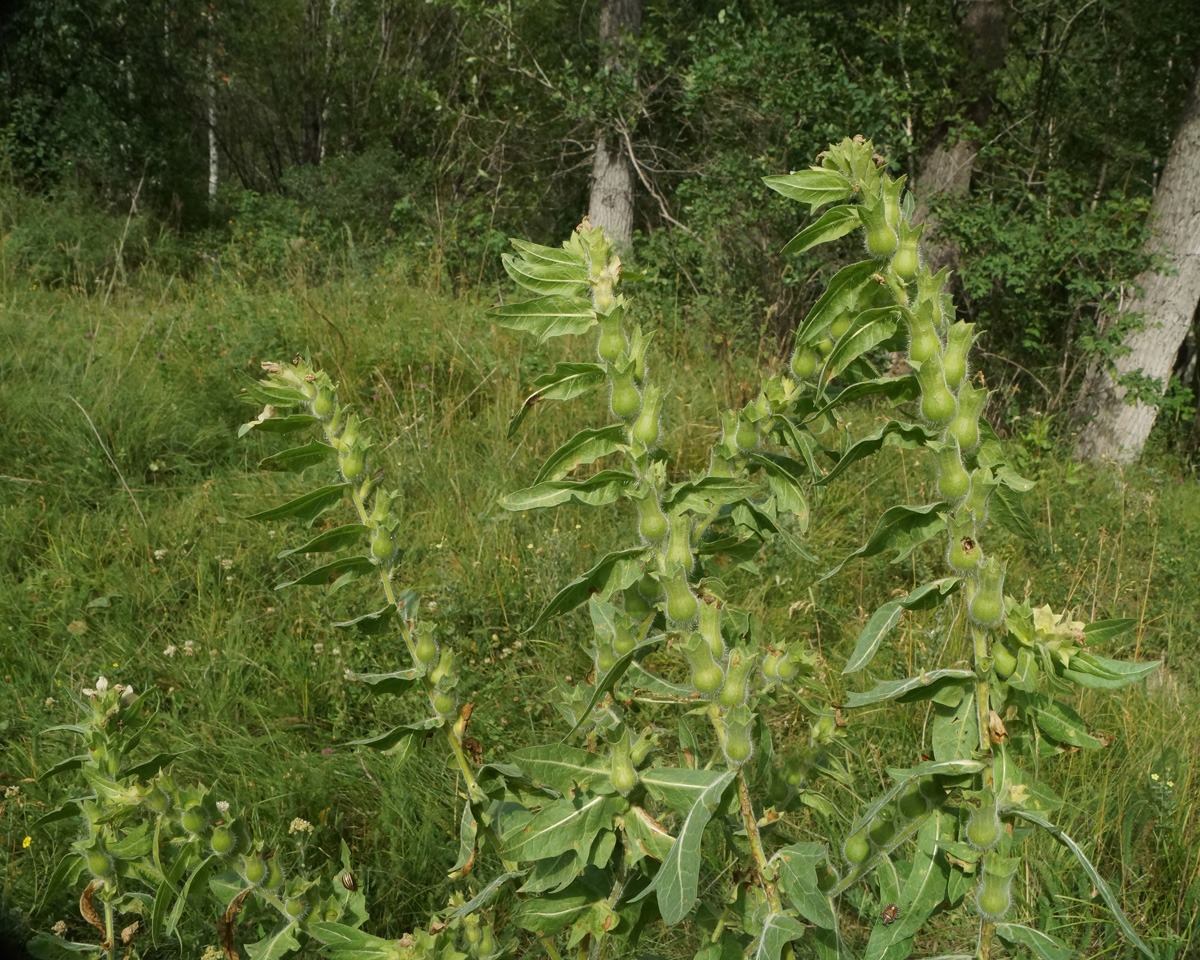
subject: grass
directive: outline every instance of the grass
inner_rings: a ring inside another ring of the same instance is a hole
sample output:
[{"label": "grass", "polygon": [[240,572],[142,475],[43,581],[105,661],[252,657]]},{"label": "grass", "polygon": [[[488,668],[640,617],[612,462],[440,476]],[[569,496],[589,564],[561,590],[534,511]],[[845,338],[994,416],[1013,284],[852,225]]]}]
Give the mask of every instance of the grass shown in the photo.
[{"label": "grass", "polygon": [[[71,694],[101,675],[159,693],[160,714],[146,750],[188,746],[174,776],[205,779],[284,848],[295,815],[318,826],[305,857],[319,861],[347,838],[367,888],[374,930],[398,936],[443,905],[455,886],[444,878],[456,852],[454,813],[445,800],[453,775],[434,746],[406,764],[344,745],[419,715],[410,700],[368,701],[343,670],[395,669],[403,661],[396,637],[363,638],[329,626],[381,603],[366,583],[334,595],[273,589],[305,564],[274,555],[301,542],[302,530],[249,523],[244,517],[303,488],[292,477],[260,473],[254,465],[279,444],[235,431],[257,412],[237,401],[238,378],[263,360],[309,354],[370,414],[392,485],[403,491],[403,581],[459,650],[485,760],[563,732],[544,693],[556,677],[583,677],[589,666],[583,617],[567,617],[527,636],[522,632],[554,590],[629,537],[629,512],[567,508],[529,516],[498,511],[499,494],[529,483],[543,459],[579,425],[602,421],[604,397],[536,411],[511,441],[504,436],[525,384],[581,344],[537,345],[492,327],[474,301],[442,298],[380,273],[317,287],[251,287],[218,278],[197,283],[153,278],[108,296],[6,286],[0,318],[0,651],[0,787],[21,787],[0,809],[4,907],[19,927],[72,834],[68,824],[30,832],[31,822],[77,787],[35,779],[73,750],[69,735],[39,732],[74,717]],[[1047,765],[1052,784],[1069,802],[1061,820],[1117,882],[1136,926],[1163,948],[1193,939],[1200,888],[1197,796],[1200,757],[1195,636],[1200,635],[1200,502],[1194,481],[1166,459],[1113,474],[1046,456],[1023,464],[1043,482],[1026,499],[1036,536],[1031,544],[989,530],[989,546],[1011,557],[1009,591],[1093,618],[1136,617],[1140,628],[1106,655],[1164,659],[1153,681],[1115,695],[1085,694],[1077,707],[1110,740],[1107,751],[1068,754]],[[869,681],[839,675],[866,615],[889,596],[939,572],[940,552],[931,547],[898,564],[861,562],[817,586],[819,567],[779,553],[722,576],[756,606],[775,635],[806,638],[823,655],[822,683],[833,700]],[[678,473],[700,466],[721,404],[743,401],[754,379],[754,358],[710,351],[701,321],[683,324],[674,309],[649,303],[641,316],[661,328],[655,354],[667,393],[667,440]],[[919,501],[933,473],[922,455],[900,450],[858,466],[813,503],[812,549],[827,561],[861,541],[886,504]],[[1126,948],[1082,877],[1051,845],[1041,844],[1046,868],[1027,872],[1018,896],[1026,916],[1059,926],[1081,957],[1120,956]],[[888,707],[851,716],[850,762],[859,796],[874,792],[885,765],[912,755],[925,721],[921,712]],[[870,673],[895,677],[959,659],[936,615],[909,615]],[[928,953],[959,946],[972,925],[959,914],[924,933]],[[777,747],[785,751],[806,727],[800,715],[773,718]],[[42,916],[85,932],[68,896]],[[864,407],[851,429],[865,433],[880,412]],[[216,942],[211,928],[195,927],[192,944]]]}]

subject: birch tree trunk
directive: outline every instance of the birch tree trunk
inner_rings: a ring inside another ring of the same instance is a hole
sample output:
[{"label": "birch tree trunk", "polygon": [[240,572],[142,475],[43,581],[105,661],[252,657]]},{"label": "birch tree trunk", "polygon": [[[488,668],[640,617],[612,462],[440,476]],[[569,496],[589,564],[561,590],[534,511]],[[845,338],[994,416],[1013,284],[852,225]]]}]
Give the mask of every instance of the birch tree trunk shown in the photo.
[{"label": "birch tree trunk", "polygon": [[[631,246],[633,227],[634,199],[634,173],[621,132],[609,128],[598,132],[591,184],[588,219],[592,227],[602,227],[609,239],[619,251],[626,251]],[[604,52],[604,66],[613,73],[623,69],[620,52],[622,38],[635,36],[640,29],[642,14],[642,0],[602,0],[599,19],[599,39]]]},{"label": "birch tree trunk", "polygon": [[1119,383],[1124,376],[1138,373],[1164,389],[1181,344],[1187,334],[1200,297],[1200,74],[1198,70],[1150,210],[1154,232],[1147,244],[1147,253],[1164,256],[1167,271],[1146,270],[1134,280],[1142,295],[1129,298],[1121,307],[1123,315],[1141,315],[1142,321],[1122,339],[1127,352],[1109,365],[1101,359],[1088,371],[1082,390],[1079,418],[1083,425],[1075,450],[1077,459],[1104,462],[1129,463],[1139,458],[1156,417],[1158,407],[1140,402],[1126,403],[1127,389]]}]

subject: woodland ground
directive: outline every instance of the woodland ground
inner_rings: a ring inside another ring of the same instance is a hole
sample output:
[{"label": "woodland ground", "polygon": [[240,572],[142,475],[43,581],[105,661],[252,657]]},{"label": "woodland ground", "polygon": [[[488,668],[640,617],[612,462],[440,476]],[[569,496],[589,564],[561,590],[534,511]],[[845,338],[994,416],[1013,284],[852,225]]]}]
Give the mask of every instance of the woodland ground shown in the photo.
[{"label": "woodland ground", "polygon": [[[506,424],[533,378],[582,342],[541,347],[494,327],[483,315],[492,293],[452,300],[378,274],[316,287],[146,280],[134,288],[87,296],[8,283],[0,312],[0,783],[21,793],[0,802],[0,897],[9,927],[19,926],[71,837],[71,826],[29,827],[74,784],[31,780],[74,751],[69,735],[39,732],[76,717],[72,694],[98,677],[158,690],[159,719],[150,748],[187,746],[175,778],[204,778],[281,845],[293,816],[318,826],[305,854],[312,863],[349,841],[368,891],[373,931],[398,935],[446,901],[456,819],[443,801],[448,770],[421,760],[404,764],[344,745],[393,725],[417,707],[403,700],[367,700],[343,672],[400,667],[399,642],[335,630],[328,622],[378,605],[365,580],[335,596],[273,589],[302,563],[274,558],[299,532],[243,519],[296,488],[294,477],[258,472],[257,460],[279,441],[235,434],[257,411],[236,401],[238,378],[265,360],[312,355],[373,420],[377,459],[404,493],[402,587],[413,589],[462,653],[476,736],[488,760],[563,731],[544,694],[555,677],[586,674],[584,619],[576,616],[522,633],[554,590],[633,533],[629,510],[561,510],[515,517],[496,508],[500,493],[528,484],[544,456],[580,425],[600,423],[602,397],[570,409],[538,409],[509,440]],[[1010,559],[1009,589],[1088,619],[1136,617],[1140,627],[1105,655],[1164,659],[1152,681],[1114,694],[1087,692],[1077,705],[1108,749],[1062,756],[1050,764],[1054,786],[1069,802],[1061,820],[1116,884],[1132,920],[1149,941],[1188,957],[1200,898],[1200,494],[1195,476],[1160,450],[1122,473],[1073,465],[1039,427],[1017,420],[1008,431],[1021,470],[1042,481],[1026,498],[1034,543],[992,533]],[[839,673],[868,610],[935,573],[941,558],[932,545],[902,563],[865,562],[816,587],[820,567],[779,553],[728,576],[780,635],[806,636],[823,657],[822,696],[838,701],[851,683]],[[681,473],[705,459],[719,404],[743,401],[760,365],[779,364],[773,344],[752,342],[714,350],[706,327],[670,305],[648,303],[641,314],[660,326],[654,353],[668,381],[666,442]],[[899,450],[869,467],[859,466],[814,499],[810,549],[826,562],[860,543],[884,505],[919,494],[932,475],[920,455]],[[1044,843],[1042,867],[1025,875],[1020,910],[1074,942],[1081,957],[1124,956],[1125,946],[1066,853]],[[921,736],[921,714],[885,707],[851,716],[850,766],[863,792]],[[932,615],[907,615],[875,677],[956,660]],[[47,906],[43,923],[82,924],[66,896]],[[779,743],[805,734],[800,716],[774,732]],[[864,434],[879,411],[863,407],[849,429]],[[935,926],[929,937],[953,945],[953,931]],[[214,934],[196,929],[194,943],[216,942]]]}]

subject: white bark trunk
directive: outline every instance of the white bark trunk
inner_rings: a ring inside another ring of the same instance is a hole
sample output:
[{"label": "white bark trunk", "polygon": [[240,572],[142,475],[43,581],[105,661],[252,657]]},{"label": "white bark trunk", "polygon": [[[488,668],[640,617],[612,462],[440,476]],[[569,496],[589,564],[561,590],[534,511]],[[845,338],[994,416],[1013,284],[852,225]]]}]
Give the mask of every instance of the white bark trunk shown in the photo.
[{"label": "white bark trunk", "polygon": [[217,114],[216,87],[216,80],[212,55],[208,54],[206,58],[206,64],[208,77],[207,100],[208,147],[209,153],[208,186],[208,198],[210,205],[215,204],[217,197],[219,181],[218,156],[218,145],[216,132]]},{"label": "white bark trunk", "polygon": [[632,245],[634,194],[633,173],[621,141],[610,135],[607,139],[599,138],[596,148],[589,205],[588,220],[593,227],[603,227],[606,236],[618,251],[624,253]]},{"label": "white bark trunk", "polygon": [[[631,161],[620,136],[611,131],[598,133],[591,183],[588,218],[591,226],[603,228],[607,237],[619,252],[624,253],[631,247],[634,211],[634,174]],[[623,70],[619,47],[623,39],[636,35],[640,29],[642,13],[642,0],[602,0],[599,17],[599,40],[605,51],[605,67],[612,72]]]},{"label": "white bark trunk", "polygon": [[1096,462],[1130,463],[1140,456],[1156,417],[1157,407],[1125,402],[1127,390],[1117,382],[1125,375],[1138,372],[1164,389],[1178,351],[1189,329],[1200,298],[1200,75],[1198,71],[1151,207],[1154,234],[1147,244],[1148,253],[1164,255],[1171,273],[1147,270],[1134,280],[1143,295],[1129,298],[1122,306],[1122,314],[1142,314],[1142,326],[1126,335],[1122,343],[1129,352],[1115,360],[1111,368],[1102,361],[1089,370],[1082,389],[1081,420],[1084,425],[1076,445],[1075,457]]}]

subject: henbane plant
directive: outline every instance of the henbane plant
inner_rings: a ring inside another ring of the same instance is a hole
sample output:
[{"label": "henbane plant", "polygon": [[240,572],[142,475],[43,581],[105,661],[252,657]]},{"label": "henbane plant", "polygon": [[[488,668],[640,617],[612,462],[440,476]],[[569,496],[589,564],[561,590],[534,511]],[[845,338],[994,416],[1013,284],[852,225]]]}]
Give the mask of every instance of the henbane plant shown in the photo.
[{"label": "henbane plant", "polygon": [[[327,376],[301,359],[266,365],[268,378],[245,385],[245,398],[267,406],[244,430],[317,430],[317,439],[266,458],[265,469],[322,468],[328,475],[317,487],[255,518],[312,523],[348,499],[352,521],[326,528],[286,554],[332,553],[333,558],[285,586],[326,585],[331,593],[361,575],[377,579],[385,604],[341,625],[400,636],[408,660],[392,673],[350,675],[371,693],[416,693],[427,717],[360,743],[407,754],[432,732],[448,751],[460,779],[459,856],[450,873],[467,887],[427,928],[398,941],[384,941],[350,924],[297,916],[294,930],[334,958],[547,956],[633,956],[646,929],[687,923],[697,958],[907,957],[932,916],[958,910],[977,960],[989,960],[996,940],[1053,960],[1070,952],[1059,939],[1018,922],[1020,866],[1031,830],[1045,830],[1073,853],[1132,944],[1151,957],[1085,852],[1051,818],[1062,802],[1037,775],[1043,761],[1060,751],[1101,747],[1058,693],[1071,685],[1111,689],[1136,681],[1155,667],[1106,659],[1090,651],[1133,625],[1132,620],[1083,624],[1005,593],[1006,564],[983,541],[990,514],[1019,531],[1028,527],[1015,494],[1027,488],[981,416],[988,391],[969,365],[974,328],[955,319],[946,275],[923,267],[912,201],[878,163],[870,143],[858,139],[831,146],[815,168],[766,181],[785,196],[828,210],[787,245],[793,253],[864,230],[867,258],[840,270],[797,329],[789,375],[765,376],[753,401],[723,414],[702,475],[673,476],[668,382],[656,374],[651,340],[621,289],[621,264],[602,233],[584,223],[557,249],[516,240],[504,268],[532,296],[492,311],[502,325],[540,337],[586,336],[588,354],[543,374],[510,425],[514,432],[538,404],[603,391],[611,422],[583,429],[550,456],[530,485],[503,498],[506,511],[628,503],[629,546],[608,554],[556,593],[528,629],[584,607],[591,623],[589,680],[544,691],[566,723],[562,741],[516,751],[501,763],[478,765],[464,748],[472,704],[462,703],[452,641],[418,619],[417,597],[396,590],[396,496],[387,490],[365,429]],[[946,665],[849,695],[846,710],[891,701],[920,704],[931,713],[928,759],[889,769],[877,797],[859,805],[844,752],[846,717],[827,700],[822,662],[801,638],[781,634],[736,594],[731,568],[751,573],[763,544],[774,541],[813,562],[805,543],[812,504],[852,466],[892,444],[930,451],[938,500],[887,508],[867,542],[824,572],[833,578],[849,560],[937,544],[948,573],[886,603],[868,617],[844,671],[850,677],[868,666],[904,612],[944,607]],[[907,413],[857,440],[839,435],[839,412],[867,397],[881,398]],[[913,374],[881,377],[871,361],[886,351],[906,351]],[[771,733],[783,716],[806,718],[801,742],[778,743]],[[499,862],[501,872],[472,886],[479,862]]]}]

